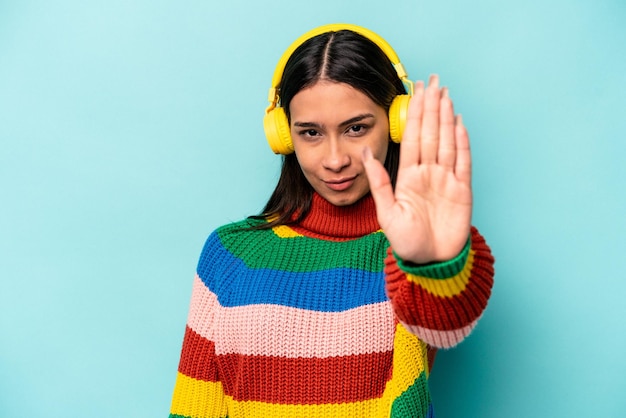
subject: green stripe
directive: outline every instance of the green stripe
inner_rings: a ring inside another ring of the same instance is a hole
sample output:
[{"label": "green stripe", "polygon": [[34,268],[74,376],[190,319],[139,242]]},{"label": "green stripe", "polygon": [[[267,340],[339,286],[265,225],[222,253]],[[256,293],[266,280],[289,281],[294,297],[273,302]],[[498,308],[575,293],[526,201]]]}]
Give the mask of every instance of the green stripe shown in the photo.
[{"label": "green stripe", "polygon": [[393,402],[390,418],[414,418],[418,417],[423,418],[427,417],[429,407],[431,403],[431,398],[428,386],[428,382],[425,372],[422,372],[410,387],[400,396]]},{"label": "green stripe", "polygon": [[[219,228],[217,232],[222,244],[231,254],[240,259],[250,268],[266,268],[294,272],[306,272],[323,270],[331,268],[352,268],[372,272],[379,272],[383,270],[386,251],[389,244],[382,232],[375,232],[354,240],[338,242],[306,237],[280,238],[271,230],[262,230],[252,231],[245,229],[255,221],[246,220]],[[284,260],[298,260],[286,266]]]},{"label": "green stripe", "polygon": [[402,260],[394,253],[398,265],[401,270],[407,273],[418,276],[426,277],[434,279],[446,279],[454,276],[460,273],[464,268],[468,258],[471,246],[471,240],[468,240],[465,246],[459,255],[450,260],[443,262],[433,263],[422,265],[418,265],[408,262]]}]

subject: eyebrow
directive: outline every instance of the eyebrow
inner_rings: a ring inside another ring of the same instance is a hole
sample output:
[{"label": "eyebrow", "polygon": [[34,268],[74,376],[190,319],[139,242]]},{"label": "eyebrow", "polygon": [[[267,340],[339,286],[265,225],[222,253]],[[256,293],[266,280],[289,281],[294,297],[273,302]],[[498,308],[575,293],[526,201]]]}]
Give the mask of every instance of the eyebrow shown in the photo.
[{"label": "eyebrow", "polygon": [[[371,113],[364,113],[351,118],[347,120],[340,123],[338,127],[344,127],[370,118],[374,118],[374,115]],[[322,128],[322,125],[314,122],[303,122],[295,121],[293,125],[297,127],[308,128]]]}]

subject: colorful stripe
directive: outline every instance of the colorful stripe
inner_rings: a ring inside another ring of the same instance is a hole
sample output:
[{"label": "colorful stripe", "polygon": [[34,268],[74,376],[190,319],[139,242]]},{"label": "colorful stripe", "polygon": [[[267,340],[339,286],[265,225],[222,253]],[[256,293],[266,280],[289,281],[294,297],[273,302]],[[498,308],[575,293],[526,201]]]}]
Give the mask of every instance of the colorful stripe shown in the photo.
[{"label": "colorful stripe", "polygon": [[[374,257],[365,261],[353,255],[364,253],[365,249],[371,254],[383,254],[389,244],[383,233],[371,233],[360,238],[344,241],[330,241],[307,237],[303,237],[296,239],[285,239],[278,236],[271,230],[263,230],[251,231],[244,229],[249,226],[248,222],[239,222],[220,228],[209,237],[205,245],[205,249],[225,251],[242,261],[244,265],[251,269],[285,270],[291,272],[307,272],[323,270],[331,268],[366,269],[371,272],[381,272],[384,267],[384,258]],[[214,262],[221,262],[222,255],[203,251],[198,268],[207,268]],[[287,262],[287,260],[297,260],[297,262]],[[204,276],[199,269],[200,276]]]},{"label": "colorful stripe", "polygon": [[176,380],[170,412],[175,416],[191,417],[195,418],[200,417],[204,417],[219,418],[228,416],[227,408],[227,404],[221,382],[211,382],[193,379],[179,372]]},{"label": "colorful stripe", "polygon": [[303,234],[297,232],[293,229],[285,225],[280,225],[273,228],[272,229],[277,236],[284,239],[293,238],[303,237]]},{"label": "colorful stripe", "polygon": [[[185,332],[182,351],[178,371],[183,374],[198,380],[215,382],[219,381],[216,359],[214,342],[210,341],[196,333],[187,325]],[[198,364],[203,364],[202,368],[197,367]]]},{"label": "colorful stripe", "polygon": [[392,352],[355,355],[351,356],[324,358],[288,358],[257,356],[245,356],[234,354],[217,356],[220,367],[220,375],[223,379],[225,393],[233,396],[235,400],[246,401],[256,401],[279,404],[312,404],[356,402],[380,397],[384,390],[386,381],[381,371],[391,370]]},{"label": "colorful stripe", "polygon": [[432,329],[423,328],[416,325],[411,325],[403,324],[409,331],[416,335],[419,335],[422,340],[433,347],[450,348],[455,346],[468,336],[477,324],[478,319],[467,326],[450,331],[430,330]]},{"label": "colorful stripe", "polygon": [[454,297],[464,292],[470,280],[473,264],[475,251],[470,250],[465,264],[463,269],[453,276],[448,278],[436,280],[427,277],[406,273],[407,280],[424,289],[431,294],[438,297]]},{"label": "colorful stripe", "polygon": [[231,396],[225,395],[221,398],[224,402],[219,406],[214,406],[205,400],[212,398],[203,397],[204,402],[199,402],[197,398],[198,394],[218,391],[214,383],[197,381],[187,378],[191,383],[183,382],[184,377],[177,380],[177,384],[192,388],[195,392],[175,393],[175,402],[172,406],[172,414],[169,418],[180,417],[288,417],[315,418],[340,417],[397,418],[414,418],[419,417],[430,418],[434,416],[430,397],[425,390],[427,384],[425,375],[421,374],[411,386],[394,401],[389,396],[358,402],[334,404],[277,404],[255,401],[236,401]]},{"label": "colorful stripe", "polygon": [[[426,346],[398,323],[393,352],[348,358],[314,359],[293,359],[286,361],[279,358],[248,357],[235,355],[206,358],[209,363],[219,363],[222,380],[234,382],[236,387],[231,388],[214,381],[207,381],[196,375],[186,375],[198,372],[192,368],[180,370],[173,402],[172,413],[187,416],[222,416],[226,415],[194,415],[190,409],[192,404],[195,411],[213,409],[226,411],[226,406],[197,401],[198,393],[217,394],[228,404],[227,409],[234,417],[239,413],[254,416],[306,416],[317,417],[340,416],[389,416],[389,408],[393,405],[392,417],[425,416],[426,412],[417,416],[413,408],[410,415],[403,414],[407,405],[420,406],[420,410],[427,411],[431,403],[427,388]],[[388,382],[380,382],[378,370],[391,370],[391,361],[395,364],[395,371]],[[199,343],[191,331],[186,337],[184,347],[203,344],[210,348],[211,342]],[[210,349],[196,349],[196,352],[210,352]]]},{"label": "colorful stripe", "polygon": [[471,240],[459,256],[447,263],[438,271],[432,266],[409,266],[396,258],[390,248],[386,261],[386,289],[400,321],[424,340],[435,346],[448,348],[459,343],[471,332],[487,304],[493,283],[493,258],[483,239],[473,227]]},{"label": "colorful stripe", "polygon": [[[252,305],[230,308],[223,307],[217,302],[217,298],[196,276],[188,323],[188,326],[199,335],[214,342],[217,354],[239,353],[245,355],[258,355],[288,357],[329,357],[389,351],[393,349],[393,312],[389,301],[367,305],[341,312],[320,312],[269,304]],[[214,334],[213,329],[215,320],[207,321],[209,313],[213,317],[219,318],[219,333]],[[285,335],[280,339],[268,339],[267,335]],[[321,324],[311,329],[309,324]],[[302,334],[302,330],[307,330],[306,336]]]},{"label": "colorful stripe", "polygon": [[[224,391],[239,400],[251,400],[274,403],[295,404],[353,402],[380,397],[385,387],[385,380],[380,380],[380,372],[391,369],[393,351],[339,357],[319,358],[292,358],[261,356],[249,356],[237,354],[215,355],[213,343],[201,337],[188,328],[184,341],[179,372],[196,380],[214,382],[219,379],[224,382]],[[200,360],[208,366],[200,369],[196,367]]]},{"label": "colorful stripe", "polygon": [[[230,307],[254,304],[276,304],[311,310],[326,312],[334,312],[343,311],[368,304],[384,302],[388,300],[385,293],[383,267],[381,262],[380,271],[371,271],[362,269],[342,268],[319,270],[308,272],[293,272],[261,268],[250,268],[241,260],[233,256],[221,246],[210,249],[214,259],[209,262],[204,261],[198,270],[198,274],[207,287],[218,296],[219,302],[222,306]],[[316,297],[312,298],[313,293]]]},{"label": "colorful stripe", "polygon": [[399,283],[400,285],[389,286],[388,291],[398,318],[405,323],[435,330],[453,330],[464,327],[478,319],[482,312],[481,305],[486,305],[489,295],[481,285],[475,281],[470,282],[463,293],[451,298],[443,298],[435,296],[416,284],[408,281],[404,273],[400,272],[393,272],[388,275],[388,279]]},{"label": "colorful stripe", "polygon": [[[415,379],[427,371],[426,346],[401,325],[397,325],[396,338],[393,351],[328,358],[292,358],[261,356],[248,356],[237,354],[215,355],[214,344],[187,328],[179,370],[181,374],[196,381],[217,382],[219,377],[224,383],[224,392],[232,396],[234,400],[286,404],[296,404],[347,403],[382,397],[384,391],[387,397],[396,398],[414,384]],[[401,365],[388,384],[380,378],[380,371],[391,370],[392,362]],[[196,368],[197,362],[202,362],[209,367]]]},{"label": "colorful stripe", "polygon": [[196,274],[193,283],[193,289],[187,321],[187,326],[197,333],[210,340],[214,341],[216,337],[214,333],[217,313],[220,306],[216,295],[209,290]]},{"label": "colorful stripe", "polygon": [[438,262],[425,264],[415,264],[406,262],[400,258],[393,254],[397,264],[404,272],[433,279],[447,279],[460,273],[466,268],[468,253],[472,247],[472,240],[469,238],[465,245],[458,255],[450,260],[442,262]]}]

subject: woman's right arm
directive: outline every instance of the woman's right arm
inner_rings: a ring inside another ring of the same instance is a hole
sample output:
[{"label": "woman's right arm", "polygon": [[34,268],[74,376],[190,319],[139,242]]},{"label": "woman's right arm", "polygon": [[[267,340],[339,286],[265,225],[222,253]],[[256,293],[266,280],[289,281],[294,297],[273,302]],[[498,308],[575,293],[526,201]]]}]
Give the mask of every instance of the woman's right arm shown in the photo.
[{"label": "woman's right arm", "polygon": [[[170,418],[195,417],[210,418],[227,417],[227,410],[222,382],[220,382],[216,361],[214,326],[218,303],[217,298],[200,276],[196,275],[194,281],[191,301],[176,382],[174,390],[170,414]],[[206,261],[203,256],[200,262]],[[203,255],[207,252],[206,246]]]}]

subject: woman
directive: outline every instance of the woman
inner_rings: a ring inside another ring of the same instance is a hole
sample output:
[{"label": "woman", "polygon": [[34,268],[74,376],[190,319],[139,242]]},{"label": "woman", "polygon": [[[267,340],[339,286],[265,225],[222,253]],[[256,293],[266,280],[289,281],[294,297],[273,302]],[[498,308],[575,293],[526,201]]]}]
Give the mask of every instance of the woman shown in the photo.
[{"label": "woman", "polygon": [[413,88],[390,46],[367,29],[349,25],[328,25],[303,35],[285,54],[276,71],[264,126],[273,151],[285,154],[280,180],[261,215],[219,228],[208,238],[199,261],[170,417],[434,417],[427,381],[429,348],[447,348],[456,345],[468,335],[485,309],[493,281],[493,258],[483,238],[470,224],[472,203],[469,140],[460,116],[455,117],[448,92],[433,75],[427,86],[418,81],[410,101],[404,87]]}]

